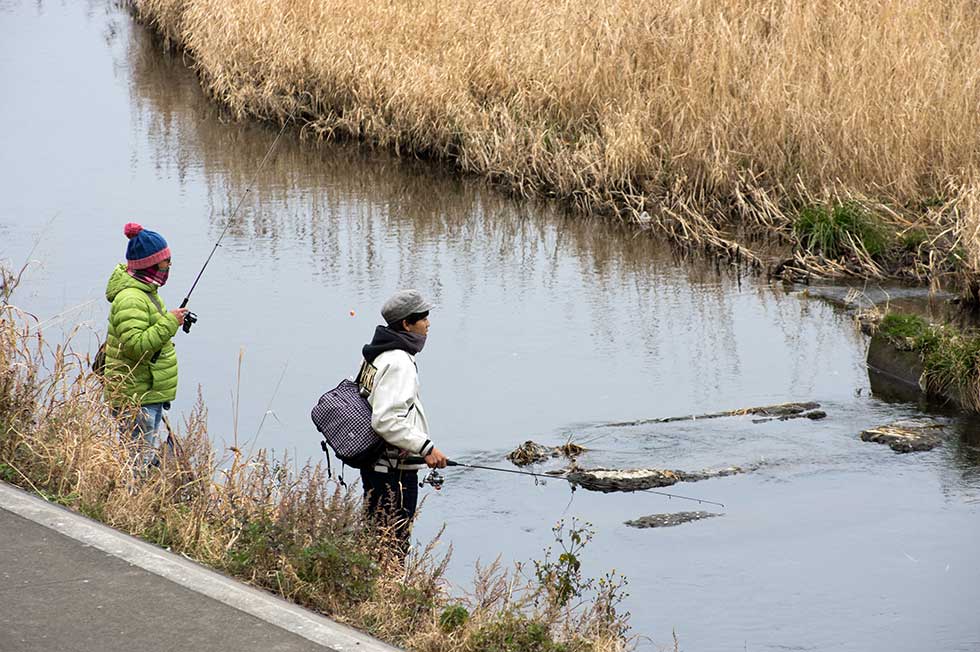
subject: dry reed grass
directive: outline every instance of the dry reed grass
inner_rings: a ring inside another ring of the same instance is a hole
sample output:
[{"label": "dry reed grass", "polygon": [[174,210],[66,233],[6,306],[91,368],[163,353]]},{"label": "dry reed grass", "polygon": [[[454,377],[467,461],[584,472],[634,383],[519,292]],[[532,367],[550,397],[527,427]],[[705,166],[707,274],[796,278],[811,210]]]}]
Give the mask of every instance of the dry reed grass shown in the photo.
[{"label": "dry reed grass", "polygon": [[[567,0],[479,2],[475,0],[354,3],[338,0],[131,0],[138,17],[190,54],[208,92],[236,115],[276,121],[293,118],[318,137],[355,137],[404,153],[452,160],[461,170],[486,176],[521,193],[560,197],[590,211],[613,211],[682,241],[719,250],[749,262],[761,262],[745,232],[771,234],[792,242],[792,225],[801,206],[861,202],[897,236],[914,227],[929,234],[920,252],[886,269],[862,256],[859,242],[845,262],[801,251],[793,265],[828,274],[896,275],[935,278],[952,271],[974,275],[980,267],[976,230],[980,176],[980,7],[972,0],[944,0],[786,3],[769,0],[606,0],[596,3]],[[968,260],[948,257],[962,246]]]},{"label": "dry reed grass", "polygon": [[120,420],[110,412],[97,377],[90,373],[88,359],[73,352],[69,342],[49,347],[33,319],[5,301],[0,307],[0,480],[11,482],[96,519],[218,569],[401,646],[425,652],[454,652],[483,649],[488,641],[523,641],[518,648],[502,644],[494,649],[584,652],[613,652],[627,648],[626,617],[616,611],[619,584],[597,584],[597,590],[575,607],[553,603],[553,587],[517,569],[507,571],[498,562],[478,572],[472,597],[452,597],[443,575],[449,558],[435,553],[437,540],[410,554],[404,565],[389,552],[397,548],[366,525],[358,494],[342,489],[317,466],[296,466],[285,459],[270,459],[263,451],[247,456],[234,445],[222,453],[215,450],[206,431],[206,412],[200,400],[182,427],[177,452],[163,455],[160,469],[134,466],[137,456],[132,444],[119,438]]}]

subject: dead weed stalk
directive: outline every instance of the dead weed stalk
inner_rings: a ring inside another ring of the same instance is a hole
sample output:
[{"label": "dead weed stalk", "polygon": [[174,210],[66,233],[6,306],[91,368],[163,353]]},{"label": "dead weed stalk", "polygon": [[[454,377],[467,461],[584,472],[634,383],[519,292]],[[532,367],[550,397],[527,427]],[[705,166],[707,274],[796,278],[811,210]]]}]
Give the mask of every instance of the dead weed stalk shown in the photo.
[{"label": "dead weed stalk", "polygon": [[626,649],[626,616],[616,612],[619,583],[597,584],[593,598],[573,609],[540,604],[549,587],[517,570],[506,571],[497,563],[478,573],[471,597],[453,597],[444,576],[449,556],[437,553],[438,537],[402,562],[389,552],[397,548],[366,524],[358,495],[336,485],[317,464],[297,466],[289,459],[271,459],[264,450],[248,456],[235,447],[219,453],[206,432],[207,413],[200,399],[177,433],[181,444],[175,453],[162,455],[160,468],[141,468],[132,443],[118,436],[121,418],[108,408],[98,378],[89,372],[88,358],[73,351],[70,343],[52,345],[45,341],[33,317],[8,304],[0,307],[0,478],[106,523],[392,642],[419,651],[444,652],[485,649],[485,644],[503,640],[499,650],[610,652]]}]

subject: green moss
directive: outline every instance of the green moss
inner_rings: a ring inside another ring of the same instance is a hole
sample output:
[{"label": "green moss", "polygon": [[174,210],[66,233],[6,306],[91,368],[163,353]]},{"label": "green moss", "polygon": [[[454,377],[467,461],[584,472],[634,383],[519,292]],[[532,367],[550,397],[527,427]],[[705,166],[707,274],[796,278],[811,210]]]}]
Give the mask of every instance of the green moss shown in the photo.
[{"label": "green moss", "polygon": [[801,210],[794,226],[794,232],[803,248],[809,252],[819,254],[829,259],[838,259],[856,247],[862,247],[871,257],[880,257],[887,249],[891,243],[891,237],[884,225],[860,205],[854,202],[846,202],[829,207],[818,205],[807,206]]},{"label": "green moss", "polygon": [[905,339],[909,338],[916,339],[924,337],[931,334],[932,330],[927,321],[921,317],[917,315],[894,313],[889,313],[880,322],[878,329],[881,334],[892,339]]}]

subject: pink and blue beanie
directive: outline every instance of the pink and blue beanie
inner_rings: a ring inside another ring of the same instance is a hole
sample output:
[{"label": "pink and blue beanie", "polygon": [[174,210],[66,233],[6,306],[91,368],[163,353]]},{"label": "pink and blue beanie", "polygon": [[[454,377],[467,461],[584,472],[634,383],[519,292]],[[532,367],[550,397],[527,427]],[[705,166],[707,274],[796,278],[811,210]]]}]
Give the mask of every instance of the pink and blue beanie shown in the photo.
[{"label": "pink and blue beanie", "polygon": [[124,232],[129,240],[126,255],[128,272],[151,267],[171,257],[171,253],[166,241],[161,235],[153,231],[145,229],[138,223],[127,223],[124,228]]}]

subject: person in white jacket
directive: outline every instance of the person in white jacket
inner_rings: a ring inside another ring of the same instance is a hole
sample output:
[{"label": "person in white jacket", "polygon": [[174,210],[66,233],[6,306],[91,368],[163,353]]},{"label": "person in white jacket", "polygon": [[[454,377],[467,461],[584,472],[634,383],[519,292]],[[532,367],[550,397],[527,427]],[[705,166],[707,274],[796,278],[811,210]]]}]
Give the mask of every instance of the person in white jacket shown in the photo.
[{"label": "person in white jacket", "polygon": [[369,517],[378,525],[390,529],[399,539],[403,552],[407,552],[412,521],[416,511],[418,495],[418,470],[427,466],[431,468],[444,468],[448,458],[431,442],[427,418],[420,398],[418,373],[415,357],[424,346],[429,329],[429,311],[434,307],[417,290],[401,290],[386,301],[381,312],[386,325],[376,327],[372,341],[363,347],[363,361],[357,380],[372,409],[372,427],[387,444],[385,451],[373,467],[360,470]]}]

